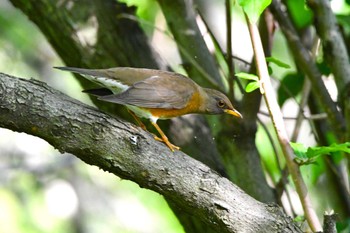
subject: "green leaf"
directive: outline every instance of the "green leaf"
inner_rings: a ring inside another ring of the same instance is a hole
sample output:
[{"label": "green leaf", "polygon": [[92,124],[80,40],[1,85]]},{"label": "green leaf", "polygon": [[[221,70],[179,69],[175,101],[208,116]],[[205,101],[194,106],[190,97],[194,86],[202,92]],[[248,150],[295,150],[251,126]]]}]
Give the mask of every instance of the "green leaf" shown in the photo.
[{"label": "green leaf", "polygon": [[273,74],[273,70],[271,66],[269,64],[268,67],[268,72],[270,76]]},{"label": "green leaf", "polygon": [[288,10],[293,21],[295,26],[299,29],[305,28],[311,24],[313,20],[313,13],[307,6],[305,0],[287,0],[286,3]]},{"label": "green leaf", "polygon": [[295,156],[302,159],[307,158],[306,151],[307,153],[307,149],[304,144],[300,143],[298,143],[290,142],[290,144],[293,150],[294,150],[294,154],[297,155]]},{"label": "green leaf", "polygon": [[241,72],[234,75],[242,79],[250,80],[255,81],[259,81],[259,77],[253,74],[245,73],[246,72]]},{"label": "green leaf", "polygon": [[319,61],[317,62],[317,66],[322,74],[326,76],[329,76],[331,74],[331,70],[328,65],[326,61],[322,60],[324,61]]},{"label": "green leaf", "polygon": [[253,82],[248,83],[245,89],[246,92],[251,92],[257,89],[258,88],[260,88],[260,84],[259,77],[253,74],[245,73],[246,72],[241,72],[234,75],[242,79],[250,80]]},{"label": "green leaf", "polygon": [[317,147],[309,147],[306,154],[309,158],[313,158],[318,157],[322,155],[331,153],[340,152],[350,153],[350,142],[345,142],[347,143],[339,144],[333,144],[329,146]]},{"label": "green leaf", "polygon": [[291,68],[290,65],[289,65],[274,57],[267,57],[265,58],[267,62],[270,62],[275,64],[280,67],[288,69]]},{"label": "green leaf", "polygon": [[335,143],[329,146],[315,147],[310,147],[306,148],[304,144],[300,143],[296,143],[290,142],[290,144],[296,156],[296,162],[297,162],[301,165],[309,164],[314,163],[317,158],[323,155],[327,155],[331,153],[342,152],[346,153],[350,153],[350,142],[343,143],[341,144],[337,144]]},{"label": "green leaf", "polygon": [[254,81],[249,83],[248,83],[245,89],[246,93],[247,91],[248,93],[253,91],[259,88],[260,88],[260,82],[258,81]]},{"label": "green leaf", "polygon": [[290,73],[283,77],[281,81],[280,85],[277,92],[278,96],[278,102],[281,107],[284,104],[286,100],[292,97],[296,97],[301,91],[303,86],[304,81],[304,77],[302,74],[296,73]]},{"label": "green leaf", "polygon": [[349,37],[350,31],[350,16],[346,14],[347,15],[338,15],[340,14],[336,15],[337,21],[338,23],[341,27],[342,33],[345,34],[345,37]]},{"label": "green leaf", "polygon": [[303,215],[299,215],[297,216],[292,220],[295,222],[301,222],[305,221],[305,217]]},{"label": "green leaf", "polygon": [[271,0],[238,0],[239,5],[243,8],[244,11],[247,15],[250,21],[250,23],[256,23],[258,19],[261,14],[265,9],[271,2]]},{"label": "green leaf", "polygon": [[293,150],[295,155],[296,155],[295,162],[299,164],[300,166],[304,165],[313,164],[315,163],[315,158],[309,158],[307,154],[307,149],[304,144],[300,143],[296,143],[290,142],[290,144]]}]

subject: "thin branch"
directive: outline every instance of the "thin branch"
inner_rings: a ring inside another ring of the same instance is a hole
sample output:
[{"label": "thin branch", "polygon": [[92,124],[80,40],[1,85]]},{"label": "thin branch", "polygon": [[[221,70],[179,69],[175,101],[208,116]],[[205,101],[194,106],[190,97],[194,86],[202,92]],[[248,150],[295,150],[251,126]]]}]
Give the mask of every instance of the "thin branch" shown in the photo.
[{"label": "thin branch", "polygon": [[[296,142],[300,131],[301,125],[303,121],[304,117],[304,109],[307,104],[307,103],[311,89],[311,84],[309,79],[305,79],[302,91],[302,95],[301,100],[299,106],[299,110],[296,121],[294,129],[291,137],[291,141]],[[316,37],[313,44],[312,53],[312,57],[315,59],[317,55],[317,52],[319,48],[320,41],[318,37]]]},{"label": "thin branch", "polygon": [[[303,118],[309,120],[315,121],[319,120],[323,120],[327,119],[327,114],[325,113],[314,114],[310,115],[305,115],[303,112],[302,115],[303,113]],[[294,117],[283,116],[283,119],[288,120],[295,120],[298,118]],[[260,114],[265,116],[269,116],[269,113],[260,110],[259,113]]]},{"label": "thin branch", "polygon": [[246,16],[254,52],[257,69],[264,94],[263,95],[268,109],[279,141],[285,158],[288,169],[291,175],[304,210],[306,218],[310,226],[313,231],[322,231],[322,227],[320,223],[313,207],[311,201],[306,185],[303,179],[298,165],[294,161],[295,156],[292,148],[290,144],[284,124],[281,110],[277,102],[273,87],[272,88],[267,66],[259,32],[257,26],[249,21],[248,17]]},{"label": "thin branch", "polygon": [[337,214],[334,213],[334,211],[330,211],[328,214],[327,211],[324,215],[324,223],[323,221],[324,227],[324,232],[327,233],[336,233],[338,232],[336,226],[336,222],[338,217]]},{"label": "thin branch", "polygon": [[[296,212],[294,206],[293,206],[291,197],[287,188],[288,180],[287,178],[289,174],[288,175],[287,169],[282,169],[282,163],[279,158],[276,145],[271,134],[266,126],[258,116],[257,120],[265,132],[270,142],[274,152],[274,156],[276,159],[277,163],[277,167],[281,175],[281,177],[279,181],[277,181],[273,180],[272,175],[273,174],[269,174],[271,178],[271,179],[274,183],[278,195],[278,199],[281,204],[282,204],[281,197],[283,193],[283,189],[285,191],[292,213],[293,216],[296,216]],[[269,173],[268,169],[265,170]],[[265,165],[266,168],[269,166]],[[285,207],[283,206],[283,207],[285,211]]]},{"label": "thin branch", "polygon": [[232,15],[231,0],[225,0],[226,20],[226,41],[227,47],[226,62],[228,66],[228,76],[229,92],[229,96],[232,100],[233,99],[234,95],[234,87],[235,71],[232,56]]}]

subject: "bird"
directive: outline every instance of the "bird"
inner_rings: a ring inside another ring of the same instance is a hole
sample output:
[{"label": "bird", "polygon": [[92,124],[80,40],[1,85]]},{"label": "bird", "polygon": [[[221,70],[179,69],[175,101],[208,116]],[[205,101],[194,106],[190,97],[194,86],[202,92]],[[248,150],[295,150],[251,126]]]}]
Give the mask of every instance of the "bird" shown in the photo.
[{"label": "bird", "polygon": [[191,79],[181,74],[168,71],[142,68],[120,67],[104,69],[89,69],[70,67],[53,67],[60,70],[72,72],[80,75],[94,83],[98,84],[102,88],[98,88],[82,91],[86,93],[97,96],[99,100],[120,104],[125,106],[142,128],[147,129],[139,118],[144,118],[149,119],[151,123],[159,133],[160,137],[154,136],[156,140],[164,142],[172,152],[181,148],[170,142],[165,134],[157,124],[157,120],[167,119],[193,113],[204,114],[229,114],[239,118],[243,118],[241,114],[234,108],[227,96],[218,90],[202,87]]}]

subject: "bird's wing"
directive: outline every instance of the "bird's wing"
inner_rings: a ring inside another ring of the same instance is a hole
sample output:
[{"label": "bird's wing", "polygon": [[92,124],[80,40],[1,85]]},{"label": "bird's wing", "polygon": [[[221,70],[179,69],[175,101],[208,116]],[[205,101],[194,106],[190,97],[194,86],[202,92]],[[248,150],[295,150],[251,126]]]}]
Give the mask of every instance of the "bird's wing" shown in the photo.
[{"label": "bird's wing", "polygon": [[132,105],[139,107],[153,108],[174,109],[180,109],[185,107],[188,103],[197,88],[197,86],[192,80],[181,75],[172,73],[172,75],[162,76],[153,76],[142,81],[136,83],[129,88],[125,91],[119,94],[100,97],[100,99],[105,101],[117,103],[121,104]]},{"label": "bird's wing", "polygon": [[71,67],[54,67],[61,70],[68,71],[79,74],[90,81],[95,83],[112,91],[112,93],[117,94],[129,88],[131,84],[130,83],[132,79],[130,79],[130,75],[124,78],[125,74],[131,73],[131,70],[128,70],[128,68],[122,68],[100,69],[87,69]]},{"label": "bird's wing", "polygon": [[94,88],[96,89],[91,89],[83,90],[83,92],[94,96],[103,96],[112,95],[113,93],[110,89],[104,88]]},{"label": "bird's wing", "polygon": [[164,77],[178,75],[171,72],[158,70],[141,68],[121,67],[105,69],[89,69],[70,67],[54,67],[61,70],[68,71],[79,74],[91,81],[110,90],[115,94],[117,94],[127,89],[135,83],[140,82],[153,76],[160,76]]}]

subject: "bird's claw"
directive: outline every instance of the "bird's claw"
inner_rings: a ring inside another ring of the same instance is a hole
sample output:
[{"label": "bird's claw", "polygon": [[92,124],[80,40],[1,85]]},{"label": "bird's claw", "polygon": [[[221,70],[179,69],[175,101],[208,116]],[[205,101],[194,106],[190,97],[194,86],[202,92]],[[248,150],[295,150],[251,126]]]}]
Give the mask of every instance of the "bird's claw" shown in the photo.
[{"label": "bird's claw", "polygon": [[158,141],[163,142],[167,145],[172,152],[174,152],[176,150],[180,150],[180,147],[173,145],[175,144],[170,143],[170,141],[166,138],[161,138],[155,135],[154,134],[154,139]]}]

